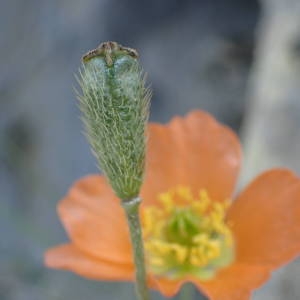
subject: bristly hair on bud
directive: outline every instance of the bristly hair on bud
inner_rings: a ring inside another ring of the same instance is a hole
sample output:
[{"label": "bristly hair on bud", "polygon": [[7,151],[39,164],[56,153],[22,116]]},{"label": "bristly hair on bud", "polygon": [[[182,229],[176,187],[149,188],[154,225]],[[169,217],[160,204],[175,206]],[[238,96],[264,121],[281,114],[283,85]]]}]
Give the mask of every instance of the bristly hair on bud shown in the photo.
[{"label": "bristly hair on bud", "polygon": [[106,42],[83,56],[83,63],[78,80],[82,90],[82,94],[78,95],[87,137],[101,169],[107,178],[117,196],[124,201],[133,199],[138,196],[143,179],[145,164],[146,132],[146,125],[148,120],[151,91],[145,87],[145,75],[138,62],[136,51],[113,42]]}]

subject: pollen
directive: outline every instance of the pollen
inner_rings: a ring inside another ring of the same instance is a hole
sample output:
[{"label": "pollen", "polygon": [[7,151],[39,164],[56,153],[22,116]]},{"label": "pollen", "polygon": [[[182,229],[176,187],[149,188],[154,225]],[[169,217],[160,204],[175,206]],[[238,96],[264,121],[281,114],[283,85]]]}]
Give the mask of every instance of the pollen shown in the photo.
[{"label": "pollen", "polygon": [[142,215],[143,232],[146,252],[146,258],[149,269],[153,274],[166,276],[169,278],[178,278],[188,275],[194,275],[203,280],[208,280],[214,277],[218,270],[231,264],[234,258],[234,240],[230,227],[225,221],[225,217],[229,204],[229,199],[222,202],[213,201],[206,190],[201,190],[198,195],[194,195],[189,187],[183,186],[179,186],[171,190],[158,195],[158,205],[143,208]]}]

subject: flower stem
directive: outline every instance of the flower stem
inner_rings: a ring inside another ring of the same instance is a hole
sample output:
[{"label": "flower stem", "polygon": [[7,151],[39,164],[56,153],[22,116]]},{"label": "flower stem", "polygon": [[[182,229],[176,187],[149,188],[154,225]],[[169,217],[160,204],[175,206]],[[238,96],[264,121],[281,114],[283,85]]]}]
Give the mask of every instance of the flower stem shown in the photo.
[{"label": "flower stem", "polygon": [[137,298],[140,300],[150,300],[149,292],[147,287],[146,278],[146,273],[144,257],[144,251],[142,235],[141,226],[139,216],[139,205],[141,201],[141,198],[137,197],[127,201],[122,201],[122,205],[125,211],[129,227],[132,245],[133,247],[134,261],[136,269],[136,288]]},{"label": "flower stem", "polygon": [[193,300],[194,298],[195,293],[194,292],[194,286],[190,283],[188,283],[184,285],[181,290],[179,298],[181,300]]}]

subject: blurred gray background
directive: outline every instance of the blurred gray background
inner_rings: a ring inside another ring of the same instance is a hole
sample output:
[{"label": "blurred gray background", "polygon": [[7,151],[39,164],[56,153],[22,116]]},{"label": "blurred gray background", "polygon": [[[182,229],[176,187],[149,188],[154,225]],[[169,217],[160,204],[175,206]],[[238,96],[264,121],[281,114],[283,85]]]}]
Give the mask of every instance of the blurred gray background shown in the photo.
[{"label": "blurred gray background", "polygon": [[[260,171],[273,166],[285,166],[300,172],[300,81],[300,4],[299,0],[128,0],[0,0],[0,257],[0,300],[79,300],[86,299],[95,300],[134,299],[133,286],[126,283],[106,283],[89,281],[67,272],[46,269],[43,265],[42,256],[47,247],[66,241],[67,237],[56,215],[55,206],[74,180],[88,173],[97,172],[96,163],[84,138],[73,88],[76,84],[74,76],[80,66],[80,57],[88,50],[107,40],[114,40],[138,50],[153,90],[151,121],[167,122],[174,114],[183,114],[192,109],[199,108],[207,110],[239,133],[243,142],[245,156],[240,185],[244,185],[251,178]],[[275,273],[268,284],[252,295],[254,300],[300,300],[300,264],[295,262]],[[162,299],[156,292],[155,299]]]}]

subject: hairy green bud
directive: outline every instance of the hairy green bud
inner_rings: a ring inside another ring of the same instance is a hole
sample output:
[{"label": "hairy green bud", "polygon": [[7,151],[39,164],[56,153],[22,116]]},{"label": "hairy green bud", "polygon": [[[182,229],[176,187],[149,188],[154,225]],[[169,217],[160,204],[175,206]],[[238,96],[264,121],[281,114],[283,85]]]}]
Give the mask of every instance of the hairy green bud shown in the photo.
[{"label": "hairy green bud", "polygon": [[145,162],[146,124],[148,120],[150,92],[145,86],[145,77],[137,59],[138,55],[136,51],[113,42],[102,43],[98,48],[87,53],[83,58],[83,65],[80,74],[79,82],[82,89],[82,95],[78,95],[80,102],[80,108],[82,112],[87,136],[100,167],[107,178],[118,197],[125,201],[138,196],[143,179]]}]

